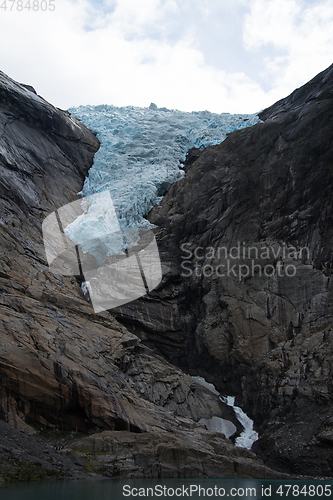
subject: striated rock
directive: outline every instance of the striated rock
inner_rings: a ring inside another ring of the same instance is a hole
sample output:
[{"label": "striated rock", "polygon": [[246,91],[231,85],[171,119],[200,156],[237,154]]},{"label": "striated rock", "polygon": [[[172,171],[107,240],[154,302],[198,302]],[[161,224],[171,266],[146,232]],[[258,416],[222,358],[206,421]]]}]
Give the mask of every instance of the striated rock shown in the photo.
[{"label": "striated rock", "polygon": [[[152,436],[159,444],[158,453],[168,457],[163,459],[169,476],[182,474],[197,475],[196,457],[208,446],[210,455],[214,454],[214,439],[222,447],[225,458],[220,462],[211,456],[210,461],[216,463],[205,474],[217,474],[222,477],[237,473],[235,463],[239,462],[244,474],[255,477],[259,474],[274,474],[251,453],[237,448],[221,434],[216,437],[197,421],[215,416],[237,423],[233,410],[219,400],[218,395],[204,388],[142,343],[140,339],[108,313],[96,315],[84,296],[78,280],[51,272],[46,261],[42,239],[41,223],[47,215],[61,206],[76,199],[99,144],[95,136],[67,113],[53,107],[37,95],[30,86],[20,85],[0,72],[0,204],[1,208],[0,231],[0,418],[25,433],[28,439],[26,449],[14,447],[23,455],[20,467],[27,466],[30,472],[22,478],[45,472],[35,470],[38,437],[32,436],[39,429],[76,431],[89,433],[107,429],[118,443],[116,455],[123,476],[132,474],[132,459],[121,462],[121,455],[127,456],[130,441],[135,459],[141,463],[134,474],[155,477],[156,454],[152,446]],[[112,466],[99,471],[113,476],[117,470]],[[66,471],[77,459],[70,454],[65,466]],[[4,477],[8,477],[8,467],[0,461]],[[88,443],[105,438],[98,434],[88,439]],[[47,456],[43,455],[42,468],[47,470]],[[78,473],[81,478],[85,470],[82,465]],[[64,474],[51,468],[55,474]]]},{"label": "striated rock", "polygon": [[85,479],[87,474],[85,467],[79,464],[78,458],[71,452],[69,448],[64,448],[62,441],[57,435],[50,439],[45,439],[45,434],[43,437],[33,436],[14,428],[10,425],[0,420],[0,483],[12,481],[25,481],[53,479]]},{"label": "striated rock", "polygon": [[220,478],[246,477],[261,478],[275,478],[286,479],[289,475],[273,472],[256,460],[256,456],[251,452],[242,448],[236,448],[220,434],[213,434],[184,419],[178,418],[179,429],[173,434],[163,432],[157,433],[146,433],[138,435],[124,431],[119,432],[107,431],[86,438],[76,442],[71,448],[78,457],[95,472],[102,473],[107,476],[122,478],[126,477],[135,478],[209,477]]},{"label": "striated rock", "polygon": [[[222,415],[223,406],[216,396],[195,386],[192,380],[160,359],[155,359],[145,347],[140,348],[140,340],[122,327],[108,314],[96,316],[85,299],[75,278],[52,274],[46,263],[41,232],[43,217],[54,209],[74,199],[82,184],[98,145],[96,137],[67,113],[56,109],[30,91],[1,74],[1,118],[3,125],[1,149],[2,186],[1,203],[4,208],[1,214],[1,337],[1,416],[23,429],[24,419],[50,427],[77,428],[86,431],[92,424],[107,428],[140,430],[160,425],[152,406],[142,400],[132,387],[137,383],[146,399],[170,409],[184,406],[180,413],[198,418],[216,413]],[[149,363],[155,362],[156,372],[151,371],[147,381],[141,380],[139,374],[134,375],[132,356],[139,370]],[[116,365],[132,366],[131,374],[135,381],[121,371]]]},{"label": "striated rock", "polygon": [[[159,227],[156,232],[163,268],[163,283],[147,297],[96,316],[81,291],[79,279],[53,274],[47,266],[40,228],[45,215],[76,198],[99,144],[95,136],[67,114],[49,105],[28,86],[19,85],[0,72],[0,201],[1,207],[0,238],[0,418],[31,434],[36,428],[76,430],[92,434],[68,445],[82,466],[111,477],[283,477],[285,473],[332,476],[332,280],[332,68],[261,114],[262,124],[232,134],[220,145],[188,153],[185,178],[172,186],[160,205],[152,210],[148,219]],[[198,422],[215,416],[237,423],[232,409],[221,402],[217,394],[201,386],[183,372],[206,377],[224,395],[236,395],[236,400],[254,420],[261,437],[253,448],[267,465],[263,464],[253,453],[236,447],[221,434],[211,432]]]},{"label": "striated rock", "polygon": [[174,363],[193,374],[201,374],[223,394],[236,395],[236,400],[255,421],[257,429],[263,436],[254,447],[270,466],[300,474],[333,476],[332,449],[326,422],[332,412],[332,358],[330,334],[333,316],[332,255],[333,229],[332,218],[333,188],[333,65],[293,94],[260,114],[263,123],[233,133],[221,144],[202,151],[191,150],[185,163],[186,177],[172,186],[160,204],[152,209],[148,219],[158,226],[157,237],[164,271],[162,284],[149,296],[117,309],[117,318],[148,345],[161,353]]}]

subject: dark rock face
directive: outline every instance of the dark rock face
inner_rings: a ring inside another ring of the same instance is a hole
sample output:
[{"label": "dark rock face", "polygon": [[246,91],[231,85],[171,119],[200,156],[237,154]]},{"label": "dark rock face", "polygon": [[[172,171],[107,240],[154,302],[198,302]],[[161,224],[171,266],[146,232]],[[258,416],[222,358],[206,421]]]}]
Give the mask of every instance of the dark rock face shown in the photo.
[{"label": "dark rock face", "polygon": [[[76,456],[72,454],[66,444],[64,436],[60,437],[61,433],[50,433],[52,439],[47,439],[23,432],[0,420],[0,488],[3,482],[18,481],[28,481],[67,478],[86,479],[86,470],[84,466],[80,464]],[[66,440],[71,437],[69,432]]]},{"label": "dark rock face", "polygon": [[208,432],[190,422],[179,418],[180,428],[177,433],[172,434],[164,432],[137,435],[124,431],[119,432],[107,431],[77,441],[72,447],[82,462],[88,464],[90,469],[96,472],[103,472],[107,477],[129,478],[170,478],[174,477],[197,478],[211,477],[216,478],[250,477],[255,478],[273,478],[288,479],[287,475],[270,470],[255,460],[255,455],[250,451],[240,448],[236,448],[227,440],[221,440],[221,434]]},{"label": "dark rock face", "polygon": [[[230,477],[283,477],[267,467],[286,473],[333,476],[332,372],[332,179],[333,175],[332,116],[333,66],[259,116],[265,122],[232,134],[220,145],[188,153],[185,178],[171,187],[160,205],[153,209],[148,218],[159,227],[156,232],[163,265],[163,282],[152,294],[109,313],[95,315],[75,279],[51,273],[46,263],[40,225],[47,214],[76,198],[99,144],[94,135],[66,113],[51,107],[28,86],[19,85],[0,72],[0,206],[0,263],[0,417],[15,427],[33,435],[37,431],[30,425],[98,433],[69,444],[80,464],[108,476],[155,477],[191,476]],[[213,434],[197,421],[214,415],[233,421],[234,415],[214,394],[196,383],[181,370],[204,376],[224,394],[236,395],[238,403],[253,417],[261,437],[252,449],[267,463],[266,467],[252,452],[236,447],[221,434]]]},{"label": "dark rock face", "polygon": [[[179,475],[186,465],[186,474],[215,475],[222,477],[237,476],[239,470],[250,476],[278,476],[247,450],[235,447],[223,434],[212,435],[198,420],[215,416],[236,422],[234,412],[219,400],[217,395],[205,388],[144,345],[136,335],[130,332],[109,313],[95,315],[75,278],[52,273],[46,263],[41,228],[43,219],[57,208],[76,199],[99,144],[95,136],[70,115],[49,105],[28,86],[18,84],[0,72],[0,254],[0,418],[18,430],[31,434],[19,447],[17,435],[13,437],[23,468],[33,469],[41,445],[34,438],[38,428],[90,432],[106,429],[116,442],[116,455],[127,457],[129,442],[137,465],[133,473],[130,457],[121,463],[121,471],[105,464],[96,472],[108,475],[143,475],[147,478],[157,474]],[[51,469],[57,475],[67,474],[82,477],[82,465],[70,472],[71,449],[82,450],[73,437],[67,444],[68,456],[56,469],[47,467],[47,452],[42,461],[44,476]],[[93,436],[87,445],[94,447],[96,442],[109,453],[110,435],[102,433]],[[6,453],[10,453],[10,439],[0,443]],[[0,460],[0,473],[8,473],[8,464]],[[214,459],[214,449],[218,449],[219,460]],[[194,464],[200,452],[200,467]],[[177,456],[177,462],[172,466],[172,456]],[[176,452],[181,442],[182,453]]]},{"label": "dark rock face", "polygon": [[264,123],[233,133],[221,144],[202,151],[191,151],[187,160],[185,178],[172,186],[160,205],[152,209],[148,219],[158,226],[157,237],[164,266],[164,281],[150,296],[119,309],[119,318],[132,331],[179,366],[193,373],[201,373],[224,394],[233,394],[253,418],[262,436],[253,448],[272,466],[292,473],[333,476],[332,417],[333,377],[332,354],[333,290],[332,285],[333,189],[333,65],[293,94],[259,114]]}]

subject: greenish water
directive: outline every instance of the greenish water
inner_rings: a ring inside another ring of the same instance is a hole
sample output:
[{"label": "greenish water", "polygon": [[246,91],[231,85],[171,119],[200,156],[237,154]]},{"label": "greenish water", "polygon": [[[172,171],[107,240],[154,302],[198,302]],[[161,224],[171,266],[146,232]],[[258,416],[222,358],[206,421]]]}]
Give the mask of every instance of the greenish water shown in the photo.
[{"label": "greenish water", "polygon": [[3,500],[93,500],[116,499],[124,498],[122,495],[122,482],[105,480],[97,481],[54,481],[42,483],[14,484],[4,487],[0,489],[0,499]]},{"label": "greenish water", "polygon": [[113,500],[143,498],[194,498],[255,499],[264,499],[269,498],[274,500],[283,498],[324,499],[333,498],[333,481],[317,481],[313,480],[295,481],[232,479],[217,480],[211,479],[159,479],[154,480],[105,480],[83,481],[60,481],[11,485],[0,488],[0,500]]}]

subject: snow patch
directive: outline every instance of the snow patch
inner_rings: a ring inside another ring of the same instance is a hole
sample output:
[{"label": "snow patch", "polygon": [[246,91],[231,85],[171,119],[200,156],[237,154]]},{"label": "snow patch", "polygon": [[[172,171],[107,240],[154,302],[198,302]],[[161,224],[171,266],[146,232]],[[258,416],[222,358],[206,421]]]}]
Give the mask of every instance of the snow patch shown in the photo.
[{"label": "snow patch", "polygon": [[236,426],[230,421],[216,416],[214,416],[210,419],[202,419],[198,422],[204,424],[207,428],[207,429],[211,430],[215,432],[223,433],[227,438],[230,438],[237,430]]},{"label": "snow patch", "polygon": [[209,383],[202,377],[198,376],[195,376],[191,378],[196,382],[209,390],[214,393],[214,394],[219,396],[220,394],[216,389],[214,385]]}]

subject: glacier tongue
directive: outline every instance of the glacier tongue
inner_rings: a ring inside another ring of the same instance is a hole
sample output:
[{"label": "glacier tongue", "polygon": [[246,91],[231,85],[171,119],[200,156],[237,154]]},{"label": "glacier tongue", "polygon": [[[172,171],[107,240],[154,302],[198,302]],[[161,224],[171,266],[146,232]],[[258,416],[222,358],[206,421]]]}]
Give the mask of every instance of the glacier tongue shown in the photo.
[{"label": "glacier tongue", "polygon": [[[71,115],[79,119],[96,134],[102,145],[95,156],[94,163],[86,180],[81,195],[86,196],[109,190],[121,228],[128,227],[150,227],[149,223],[144,217],[154,205],[158,203],[173,182],[180,179],[183,175],[181,163],[185,158],[187,151],[193,147],[202,148],[222,142],[229,132],[252,125],[260,121],[256,115],[245,115],[215,114],[207,111],[191,113],[165,109],[151,105],[150,108],[126,107],[119,108],[111,105],[101,105],[97,106],[80,106],[69,110]],[[84,247],[84,242],[99,230],[96,224],[104,224],[98,216],[98,205],[83,218],[80,224],[74,224],[72,233],[69,227],[66,234],[78,244]],[[100,212],[102,217],[104,209],[101,203]]]}]

